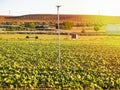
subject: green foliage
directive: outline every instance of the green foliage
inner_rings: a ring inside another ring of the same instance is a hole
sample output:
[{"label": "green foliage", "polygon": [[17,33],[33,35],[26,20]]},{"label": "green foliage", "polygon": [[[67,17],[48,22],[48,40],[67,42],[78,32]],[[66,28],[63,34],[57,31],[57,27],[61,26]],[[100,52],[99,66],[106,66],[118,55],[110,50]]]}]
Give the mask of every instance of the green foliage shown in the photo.
[{"label": "green foliage", "polygon": [[18,23],[14,22],[5,22],[4,25],[16,25]]},{"label": "green foliage", "polygon": [[96,32],[100,30],[100,26],[96,25],[94,25],[94,29]]},{"label": "green foliage", "polygon": [[60,28],[66,30],[71,30],[73,26],[73,23],[71,22],[62,22],[64,23],[60,23]]},{"label": "green foliage", "polygon": [[119,90],[120,88],[120,73],[119,75],[120,67],[120,56],[119,58],[120,46],[119,48],[107,45],[107,46],[102,45],[88,44],[87,48],[86,49],[86,44],[82,43],[75,43],[67,41],[63,43],[62,41],[61,44],[61,66],[59,70],[58,63],[58,51],[57,42],[51,42],[45,41],[41,42],[33,41],[32,42],[28,41],[0,41],[0,87],[4,89],[8,88],[12,89],[16,88],[20,88],[24,90],[26,89],[43,88],[61,89],[61,90],[65,88],[73,90],[103,90],[107,89],[112,90],[110,89]]},{"label": "green foliage", "polygon": [[35,24],[33,23],[25,23],[25,27],[27,28],[34,29],[35,28]]},{"label": "green foliage", "polygon": [[96,32],[100,30],[103,25],[104,24],[94,24],[94,29]]}]

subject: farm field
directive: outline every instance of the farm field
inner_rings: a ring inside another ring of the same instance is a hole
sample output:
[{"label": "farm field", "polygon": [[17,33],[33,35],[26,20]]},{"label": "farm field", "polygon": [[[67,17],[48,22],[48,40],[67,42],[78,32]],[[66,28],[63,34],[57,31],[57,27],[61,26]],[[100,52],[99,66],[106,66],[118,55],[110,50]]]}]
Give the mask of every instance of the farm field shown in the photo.
[{"label": "farm field", "polygon": [[[61,35],[61,55],[60,60],[61,64],[59,69],[58,60],[58,36],[56,35],[46,35],[42,34],[37,36],[40,38],[36,39],[32,38],[28,39],[25,39],[26,35],[22,34],[0,34],[0,89],[11,89],[30,90],[28,89],[43,90],[119,90],[120,88],[120,36],[79,36],[77,40],[73,40],[69,38],[71,37],[66,35]],[[31,35],[31,37],[35,36],[35,35]]]}]

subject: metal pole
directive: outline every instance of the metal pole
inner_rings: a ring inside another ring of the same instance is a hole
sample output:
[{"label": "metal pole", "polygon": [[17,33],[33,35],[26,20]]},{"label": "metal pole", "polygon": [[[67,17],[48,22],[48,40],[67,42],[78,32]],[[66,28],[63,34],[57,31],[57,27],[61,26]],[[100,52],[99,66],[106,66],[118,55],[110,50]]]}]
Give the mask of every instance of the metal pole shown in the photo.
[{"label": "metal pole", "polygon": [[59,70],[61,65],[60,58],[61,53],[60,50],[60,32],[59,19],[59,9],[60,5],[57,5],[57,20],[58,18],[57,24],[57,28],[58,32],[57,30],[58,34],[58,60]]},{"label": "metal pole", "polygon": [[9,9],[9,15],[11,15],[11,11]]}]

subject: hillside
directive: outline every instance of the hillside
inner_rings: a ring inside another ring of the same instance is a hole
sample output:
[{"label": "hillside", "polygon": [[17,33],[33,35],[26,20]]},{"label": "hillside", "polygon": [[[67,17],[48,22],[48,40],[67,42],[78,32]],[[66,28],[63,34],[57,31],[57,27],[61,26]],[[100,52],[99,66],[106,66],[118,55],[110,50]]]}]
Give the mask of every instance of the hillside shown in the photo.
[{"label": "hillside", "polygon": [[[115,23],[119,24],[118,23],[120,24],[120,16],[110,16],[94,15],[75,15],[65,14],[61,14],[60,17],[60,22],[64,22],[66,21],[73,22],[75,24],[85,24],[83,23],[88,24],[93,24],[98,23],[105,24],[112,23],[117,24]],[[30,15],[14,16],[0,16],[0,23],[7,22],[15,22],[19,23],[24,22],[51,22],[56,23],[57,21],[57,15],[55,14],[30,14]]]}]

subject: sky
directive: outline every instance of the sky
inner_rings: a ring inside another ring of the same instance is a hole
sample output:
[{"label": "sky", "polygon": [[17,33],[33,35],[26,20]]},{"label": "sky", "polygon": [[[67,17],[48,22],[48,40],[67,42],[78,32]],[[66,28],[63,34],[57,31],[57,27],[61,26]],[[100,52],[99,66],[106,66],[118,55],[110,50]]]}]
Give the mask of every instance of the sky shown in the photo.
[{"label": "sky", "polygon": [[81,14],[98,15],[103,15],[116,16],[120,16],[120,0],[0,0],[0,15],[14,15],[14,16],[30,14],[56,14],[57,12],[56,4],[57,5],[61,5],[61,7],[59,9],[59,13],[62,14]]}]

